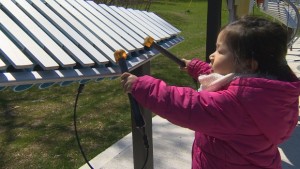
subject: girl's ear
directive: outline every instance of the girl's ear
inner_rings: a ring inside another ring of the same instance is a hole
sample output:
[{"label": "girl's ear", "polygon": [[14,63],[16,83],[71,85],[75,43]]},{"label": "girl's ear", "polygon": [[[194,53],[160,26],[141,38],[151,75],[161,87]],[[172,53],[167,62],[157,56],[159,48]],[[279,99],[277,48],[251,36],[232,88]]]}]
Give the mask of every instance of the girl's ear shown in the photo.
[{"label": "girl's ear", "polygon": [[252,72],[255,72],[258,68],[258,63],[255,59],[251,59],[251,67],[250,67]]}]

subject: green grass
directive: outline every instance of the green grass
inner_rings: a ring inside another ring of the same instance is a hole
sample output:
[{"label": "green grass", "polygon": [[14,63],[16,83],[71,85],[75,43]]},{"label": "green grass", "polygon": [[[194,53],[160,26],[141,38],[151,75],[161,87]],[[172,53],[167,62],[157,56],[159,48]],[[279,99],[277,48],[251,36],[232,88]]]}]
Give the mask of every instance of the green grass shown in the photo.
[{"label": "green grass", "polygon": [[[34,87],[24,92],[16,93],[10,89],[0,92],[0,168],[37,168],[50,169],[57,168],[61,169],[66,168],[77,168],[81,166],[85,163],[77,145],[74,134],[73,121],[73,107],[78,85],[79,84],[75,83],[67,87],[60,87],[56,85],[48,89],[40,90]],[[89,160],[91,159],[131,131],[130,114],[130,110],[126,94],[121,90],[119,79],[106,79],[99,82],[90,82],[86,85],[84,90],[79,99],[78,108],[78,130],[84,150]],[[150,9],[182,31],[181,36],[185,37],[185,41],[171,49],[171,52],[182,58],[190,59],[195,57],[204,58],[205,54],[207,1],[192,1],[191,5],[189,0],[181,1],[164,1],[154,2]],[[186,74],[179,71],[178,66],[163,56],[159,56],[151,61],[151,71],[153,76],[163,79],[168,83],[184,86],[190,86],[194,87],[192,80]],[[227,20],[227,12],[223,6],[223,20]]]}]

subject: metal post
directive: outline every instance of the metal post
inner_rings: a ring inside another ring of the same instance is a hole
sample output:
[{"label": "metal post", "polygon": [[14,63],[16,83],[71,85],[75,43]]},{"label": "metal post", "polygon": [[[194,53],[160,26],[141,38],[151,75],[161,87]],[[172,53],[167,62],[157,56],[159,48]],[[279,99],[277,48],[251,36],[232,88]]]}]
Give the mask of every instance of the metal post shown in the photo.
[{"label": "metal post", "polygon": [[[147,153],[144,144],[143,136],[140,131],[140,130],[136,128],[134,121],[132,117],[132,133],[133,149],[133,153],[134,169],[141,169],[141,168],[146,160]],[[153,169],[153,151],[152,130],[152,113],[148,110],[145,109],[141,107],[140,109],[143,116],[146,124],[145,129],[147,135],[149,147],[149,149],[147,161],[145,168],[146,169]],[[150,61],[148,61],[148,62],[137,68],[131,72],[137,76],[146,75],[146,74],[150,74]]]},{"label": "metal post", "polygon": [[235,4],[234,0],[227,0],[227,6],[229,14],[229,22],[233,22],[236,18],[235,15],[234,2]]},{"label": "metal post", "polygon": [[208,4],[207,21],[207,30],[206,49],[206,61],[209,62],[209,55],[215,51],[215,47],[216,41],[221,25],[221,16],[222,0],[208,0]]}]

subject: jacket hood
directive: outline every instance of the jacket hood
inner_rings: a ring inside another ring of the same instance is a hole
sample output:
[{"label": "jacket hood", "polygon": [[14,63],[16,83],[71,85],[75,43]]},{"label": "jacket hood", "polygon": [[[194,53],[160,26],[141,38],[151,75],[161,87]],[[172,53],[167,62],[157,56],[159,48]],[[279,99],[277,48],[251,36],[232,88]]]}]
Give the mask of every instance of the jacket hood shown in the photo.
[{"label": "jacket hood", "polygon": [[[300,88],[300,81],[294,82],[286,82],[261,78],[255,78],[238,78],[231,82],[231,87],[235,87],[240,88],[236,91],[239,96],[240,94],[239,100],[248,112],[250,116],[254,121],[257,126],[261,131],[270,141],[276,145],[280,144],[282,142],[290,136],[297,123],[298,117],[298,112]],[[260,98],[259,101],[254,98]]]}]

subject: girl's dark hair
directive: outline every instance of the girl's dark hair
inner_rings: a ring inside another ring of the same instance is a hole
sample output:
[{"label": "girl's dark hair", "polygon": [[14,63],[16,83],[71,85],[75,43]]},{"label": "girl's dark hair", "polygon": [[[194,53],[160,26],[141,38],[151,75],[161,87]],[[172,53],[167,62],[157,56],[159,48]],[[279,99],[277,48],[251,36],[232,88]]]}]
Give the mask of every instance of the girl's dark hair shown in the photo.
[{"label": "girl's dark hair", "polygon": [[275,78],[282,81],[296,81],[298,80],[296,76],[290,68],[287,63],[285,57],[287,53],[287,30],[281,24],[271,21],[267,19],[255,16],[245,16],[238,20],[229,24],[222,29],[222,32],[225,36],[225,42],[229,49],[234,55],[236,63],[243,69],[237,71],[241,73],[248,73],[251,67],[251,64],[254,59],[258,63],[258,67],[255,73],[261,76]]}]

